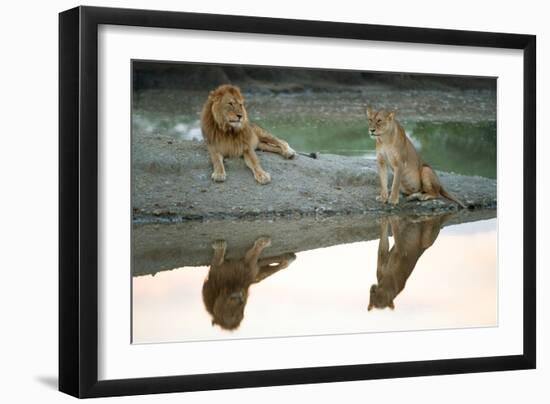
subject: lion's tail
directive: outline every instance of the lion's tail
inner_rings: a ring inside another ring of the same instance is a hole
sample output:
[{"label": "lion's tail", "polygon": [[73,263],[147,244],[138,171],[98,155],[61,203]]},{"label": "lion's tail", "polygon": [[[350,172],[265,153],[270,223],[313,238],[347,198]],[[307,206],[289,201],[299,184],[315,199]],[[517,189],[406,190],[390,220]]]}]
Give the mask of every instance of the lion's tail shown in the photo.
[{"label": "lion's tail", "polygon": [[455,196],[451,193],[447,191],[442,187],[441,186],[440,192],[442,196],[452,201],[457,203],[461,208],[465,209],[468,207],[462,202]]}]

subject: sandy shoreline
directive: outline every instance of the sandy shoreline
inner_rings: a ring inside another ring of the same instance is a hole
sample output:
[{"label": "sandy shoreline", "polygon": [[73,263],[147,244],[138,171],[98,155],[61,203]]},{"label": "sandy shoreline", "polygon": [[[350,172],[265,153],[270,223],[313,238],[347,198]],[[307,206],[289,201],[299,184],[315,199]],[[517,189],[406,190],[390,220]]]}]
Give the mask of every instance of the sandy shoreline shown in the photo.
[{"label": "sandy shoreline", "polygon": [[[211,168],[205,145],[199,141],[178,140],[166,135],[135,137],[133,144],[134,159],[133,170],[133,220],[138,223],[217,219],[322,216],[374,213],[381,215],[394,214],[429,214],[458,209],[456,204],[444,199],[425,202],[402,202],[396,207],[375,201],[380,190],[375,161],[359,157],[322,154],[317,160],[302,156],[290,161],[274,153],[258,152],[262,167],[271,174],[272,182],[266,185],[258,185],[242,159],[226,159],[227,180],[223,183],[215,183],[210,179]],[[456,195],[472,209],[496,209],[496,180],[474,176],[468,176],[439,172],[439,176],[446,189]]]}]

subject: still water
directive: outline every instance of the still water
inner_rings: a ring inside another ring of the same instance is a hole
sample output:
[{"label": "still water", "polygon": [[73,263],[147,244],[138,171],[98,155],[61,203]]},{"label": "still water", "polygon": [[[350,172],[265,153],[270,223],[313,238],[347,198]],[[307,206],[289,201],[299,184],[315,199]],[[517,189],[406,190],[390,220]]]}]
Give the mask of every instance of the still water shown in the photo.
[{"label": "still water", "polygon": [[[473,327],[497,326],[497,282],[496,219],[449,225],[447,216],[403,218],[395,216],[377,223],[378,239],[304,250],[269,253],[275,249],[266,224],[264,236],[256,237],[242,251],[235,254],[236,241],[229,237],[221,239],[210,233],[211,245],[205,246],[203,265],[183,266],[151,275],[134,276],[132,310],[133,322],[132,343],[148,343],[356,333]],[[197,237],[201,230],[200,224],[196,227]]]},{"label": "still water", "polygon": [[[398,110],[397,117],[423,158],[438,170],[468,175],[478,175],[496,179],[496,97],[494,93],[463,91],[371,91],[364,92],[311,93],[284,95],[246,94],[248,114],[251,120],[289,142],[292,147],[298,151],[363,156],[368,159],[375,159],[375,141],[367,135],[367,122],[364,110],[366,102]],[[200,111],[206,92],[189,92],[183,93],[167,90],[135,92],[133,100],[132,127],[135,136],[154,136],[157,132],[183,140],[201,140]]]}]

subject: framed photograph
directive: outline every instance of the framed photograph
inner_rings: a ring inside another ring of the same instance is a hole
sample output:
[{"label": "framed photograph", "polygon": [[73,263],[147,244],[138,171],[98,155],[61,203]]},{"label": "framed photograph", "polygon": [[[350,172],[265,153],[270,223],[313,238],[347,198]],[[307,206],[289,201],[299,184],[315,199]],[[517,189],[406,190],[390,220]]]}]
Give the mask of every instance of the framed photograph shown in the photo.
[{"label": "framed photograph", "polygon": [[59,390],[79,398],[524,369],[536,368],[535,194],[536,36],[526,35],[143,10],[79,7],[59,14],[60,255],[59,278]]}]

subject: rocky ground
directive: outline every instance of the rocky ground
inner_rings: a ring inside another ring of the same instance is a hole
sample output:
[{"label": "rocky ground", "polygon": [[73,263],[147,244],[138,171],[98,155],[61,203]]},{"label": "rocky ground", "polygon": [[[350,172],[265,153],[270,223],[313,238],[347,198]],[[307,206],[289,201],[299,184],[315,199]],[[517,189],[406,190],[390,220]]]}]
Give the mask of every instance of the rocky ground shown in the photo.
[{"label": "rocky ground", "polygon": [[[204,144],[200,141],[181,140],[167,135],[154,136],[135,136],[133,143],[133,218],[135,223],[217,219],[321,216],[373,213],[377,215],[394,214],[425,214],[458,209],[456,204],[444,199],[425,202],[405,202],[403,198],[397,207],[375,201],[380,190],[375,161],[366,158],[322,154],[316,159],[303,156],[288,161],[279,155],[258,151],[260,161],[264,169],[271,174],[272,180],[269,185],[258,185],[242,159],[226,159],[227,180],[221,184],[211,181],[211,165]],[[496,180],[478,177],[439,172],[439,176],[446,189],[456,195],[471,209],[496,209]]]}]

